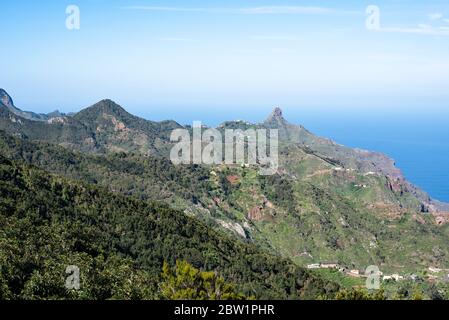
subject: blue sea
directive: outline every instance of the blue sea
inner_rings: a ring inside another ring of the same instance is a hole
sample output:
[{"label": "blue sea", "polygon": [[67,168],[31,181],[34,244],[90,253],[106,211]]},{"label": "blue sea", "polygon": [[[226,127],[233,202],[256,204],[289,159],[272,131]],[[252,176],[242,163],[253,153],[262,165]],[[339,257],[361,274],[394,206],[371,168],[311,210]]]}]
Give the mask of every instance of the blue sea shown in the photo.
[{"label": "blue sea", "polygon": [[331,119],[325,116],[319,117],[315,115],[295,115],[291,122],[300,122],[311,131],[318,135],[330,138],[339,143],[347,146],[382,152],[393,158],[408,180],[427,192],[435,199],[449,203],[449,115],[444,113],[438,114],[424,114],[418,115],[411,113],[403,115],[367,115],[359,114],[354,116],[333,114]]}]

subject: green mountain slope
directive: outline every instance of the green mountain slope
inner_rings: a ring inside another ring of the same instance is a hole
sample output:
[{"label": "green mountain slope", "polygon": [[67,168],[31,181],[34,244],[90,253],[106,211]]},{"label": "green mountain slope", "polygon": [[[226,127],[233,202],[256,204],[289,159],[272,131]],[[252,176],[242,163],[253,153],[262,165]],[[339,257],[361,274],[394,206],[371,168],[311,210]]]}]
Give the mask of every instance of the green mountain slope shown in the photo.
[{"label": "green mountain slope", "polygon": [[198,202],[197,196],[206,192],[210,185],[208,181],[210,172],[201,166],[174,166],[169,160],[162,157],[150,156],[143,156],[136,153],[122,153],[94,154],[77,152],[57,145],[32,141],[11,136],[0,130],[0,150],[2,155],[13,160],[23,161],[53,173],[63,175],[69,178],[100,185],[112,191],[135,197],[144,200],[162,200],[179,209],[186,209]]},{"label": "green mountain slope", "polygon": [[[163,260],[173,264],[177,259],[187,260],[195,266],[219,272],[228,281],[235,284],[240,292],[260,298],[315,298],[319,295],[330,295],[338,288],[333,283],[327,282],[296,266],[288,260],[267,253],[254,245],[241,243],[212,230],[196,220],[160,204],[142,201],[48,174],[43,171],[0,157],[0,298],[81,298],[96,299],[119,298],[159,298],[159,283]],[[77,291],[65,290],[65,269],[70,265],[79,266],[81,274],[81,289]]]},{"label": "green mountain slope", "polygon": [[96,104],[72,116],[60,116],[42,119],[24,115],[2,104],[0,106],[0,129],[4,130],[11,134],[36,140],[54,143],[76,150],[93,153],[122,152],[138,152],[142,154],[168,155],[170,146],[169,137],[172,130],[181,126],[173,121],[152,122],[131,115],[111,100],[102,100]]},{"label": "green mountain slope", "polygon": [[111,100],[102,100],[96,104],[79,112],[73,116],[73,119],[84,125],[92,134],[96,143],[99,147],[101,151],[125,151],[123,152],[136,151],[145,154],[163,154],[168,155],[169,149],[169,140],[171,131],[182,126],[173,121],[153,122],[132,115],[127,112],[121,107]]},{"label": "green mountain slope", "polygon": [[[351,185],[328,185],[332,180],[319,176],[301,180],[282,175],[263,177],[258,175],[257,170],[249,168],[216,168],[212,171],[200,166],[175,166],[165,159],[124,153],[103,155],[93,155],[77,153],[58,146],[28,141],[10,136],[0,132],[0,150],[5,157],[26,162],[70,178],[97,184],[112,191],[145,200],[161,200],[175,208],[195,215],[212,227],[222,227],[240,236],[242,240],[255,242],[294,260],[300,265],[325,261],[333,261],[349,268],[364,268],[369,265],[378,265],[385,271],[415,272],[434,265],[442,267],[448,263],[449,252],[446,247],[448,230],[445,226],[437,226],[433,216],[393,205],[399,196],[391,192],[377,202],[373,202],[374,197],[379,197],[387,180],[376,176],[360,176],[354,178],[379,189],[371,196],[371,191]],[[230,183],[227,177],[234,177],[237,182]]]}]

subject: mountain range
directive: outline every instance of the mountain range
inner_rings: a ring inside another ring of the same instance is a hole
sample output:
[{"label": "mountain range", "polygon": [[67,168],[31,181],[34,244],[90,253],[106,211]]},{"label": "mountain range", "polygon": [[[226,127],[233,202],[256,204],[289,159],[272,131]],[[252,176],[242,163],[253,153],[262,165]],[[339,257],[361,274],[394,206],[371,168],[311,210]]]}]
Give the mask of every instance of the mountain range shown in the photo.
[{"label": "mountain range", "polygon": [[[129,198],[138,203],[155,202],[179,215],[189,217],[211,232],[217,232],[240,246],[253,245],[266,254],[286,261],[299,268],[312,264],[331,262],[348,269],[364,270],[368,265],[377,265],[384,272],[417,273],[432,267],[449,268],[448,234],[449,230],[449,205],[435,200],[407,180],[389,157],[380,153],[345,147],[329,139],[318,137],[302,126],[289,123],[277,107],[262,124],[239,121],[227,121],[218,126],[217,130],[262,128],[279,130],[279,170],[273,176],[259,176],[257,166],[225,165],[173,165],[168,156],[173,144],[170,140],[170,134],[174,129],[188,128],[173,121],[155,122],[136,117],[111,100],[103,100],[77,113],[66,115],[58,113],[47,115],[23,111],[16,107],[6,91],[0,89],[0,147],[3,166],[20,168],[20,172],[29,172],[28,166],[37,170],[36,175],[47,174],[104,190],[105,194]],[[218,262],[207,265],[204,252],[198,252],[198,258],[190,261],[197,267],[220,270],[234,281],[242,281],[229,275],[233,274]],[[270,290],[270,294],[285,297],[283,289]],[[259,287],[264,280],[250,280]],[[313,295],[300,287],[301,295]],[[189,255],[184,251],[179,256],[189,260]],[[256,290],[258,298],[262,296],[261,290]],[[173,252],[170,257],[172,261],[177,254]]]},{"label": "mountain range", "polygon": [[31,112],[23,111],[15,106],[13,100],[5,90],[0,88],[0,105],[2,105],[6,108],[11,112],[16,115],[26,119],[38,121],[45,121],[55,117],[65,116],[65,114],[61,113],[57,110],[54,111],[48,114],[38,114]]}]

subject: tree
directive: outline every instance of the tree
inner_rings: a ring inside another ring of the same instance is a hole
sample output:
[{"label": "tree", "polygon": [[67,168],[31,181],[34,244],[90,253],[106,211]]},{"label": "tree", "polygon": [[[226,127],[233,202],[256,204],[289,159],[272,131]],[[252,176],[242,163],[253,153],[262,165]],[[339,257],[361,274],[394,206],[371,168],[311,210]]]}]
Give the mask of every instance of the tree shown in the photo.
[{"label": "tree", "polygon": [[162,282],[160,286],[161,292],[163,297],[170,300],[242,300],[247,299],[243,294],[236,293],[234,285],[227,283],[224,279],[213,272],[207,272],[201,271],[195,268],[186,261],[177,261],[174,269],[170,268],[168,263],[164,262],[162,270]]},{"label": "tree", "polygon": [[335,297],[336,300],[385,300],[385,293],[383,289],[379,290],[378,290],[374,293],[370,293],[364,290],[356,289],[353,289],[349,290],[343,290],[338,292]]}]

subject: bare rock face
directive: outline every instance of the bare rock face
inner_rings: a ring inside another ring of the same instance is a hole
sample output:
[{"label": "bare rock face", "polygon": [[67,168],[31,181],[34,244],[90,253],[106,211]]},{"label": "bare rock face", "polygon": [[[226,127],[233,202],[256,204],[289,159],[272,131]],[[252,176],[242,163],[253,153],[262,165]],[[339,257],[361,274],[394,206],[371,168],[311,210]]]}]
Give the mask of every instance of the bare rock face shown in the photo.
[{"label": "bare rock face", "polygon": [[0,89],[0,103],[4,105],[5,107],[9,108],[13,108],[14,106],[14,104],[12,99],[4,89]]},{"label": "bare rock face", "polygon": [[276,118],[282,118],[283,116],[282,110],[278,107],[276,107],[273,111],[271,117]]},{"label": "bare rock face", "polygon": [[245,230],[240,224],[231,222],[227,222],[223,220],[218,219],[217,221],[220,225],[226,229],[230,230],[236,233],[243,238],[247,238],[247,236]]},{"label": "bare rock face", "polygon": [[431,214],[433,215],[435,220],[435,224],[439,225],[440,226],[444,225],[449,223],[449,212],[435,212]]},{"label": "bare rock face", "polygon": [[264,205],[265,207],[270,209],[274,209],[274,206],[272,202],[266,199],[264,199]]},{"label": "bare rock face", "polygon": [[16,115],[26,119],[28,120],[39,121],[44,121],[48,120],[48,116],[43,114],[37,114],[33,112],[23,111],[15,106],[13,101],[9,94],[3,89],[0,89],[0,106],[4,106],[5,107],[11,112]]},{"label": "bare rock face", "polygon": [[275,108],[269,116],[265,121],[264,123],[266,124],[277,125],[284,125],[287,123],[283,116],[283,113],[281,109],[282,108],[276,107]]},{"label": "bare rock face", "polygon": [[226,177],[227,181],[233,185],[237,185],[240,181],[240,178],[238,176],[234,175],[230,175]]},{"label": "bare rock face", "polygon": [[263,208],[260,206],[255,206],[248,212],[248,216],[247,216],[249,220],[254,221],[258,221],[262,220],[264,216],[262,210]]},{"label": "bare rock face", "polygon": [[400,179],[393,179],[389,177],[387,177],[387,183],[386,187],[390,189],[392,191],[398,193],[404,190],[404,185],[402,180]]}]

